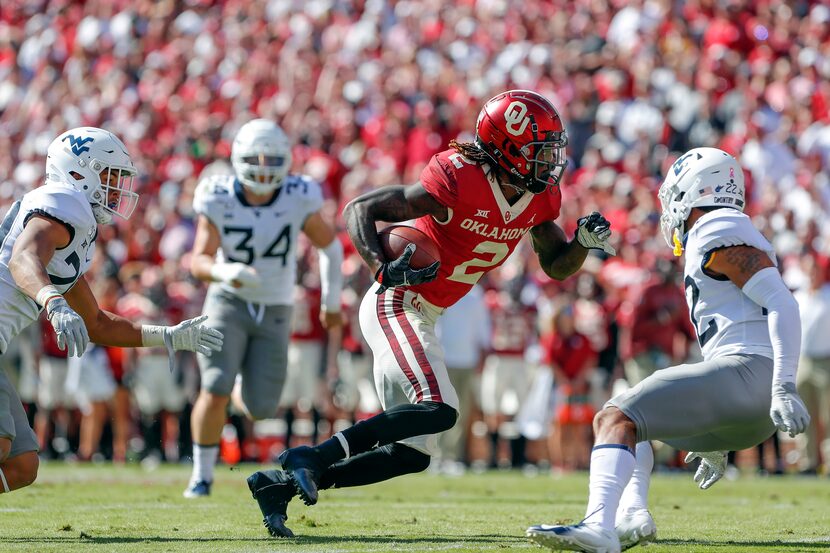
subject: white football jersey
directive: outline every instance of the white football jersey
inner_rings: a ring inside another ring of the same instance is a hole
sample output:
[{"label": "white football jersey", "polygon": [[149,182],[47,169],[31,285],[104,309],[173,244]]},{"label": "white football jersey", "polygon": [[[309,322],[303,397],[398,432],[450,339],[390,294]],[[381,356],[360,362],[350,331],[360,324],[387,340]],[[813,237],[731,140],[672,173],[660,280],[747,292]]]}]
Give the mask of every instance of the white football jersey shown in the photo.
[{"label": "white football jersey", "polygon": [[66,184],[50,183],[27,193],[10,208],[0,226],[0,237],[2,241],[0,248],[0,352],[4,352],[9,342],[24,328],[36,320],[41,308],[17,287],[9,269],[9,263],[15,242],[29,220],[33,215],[41,215],[62,222],[70,233],[70,242],[66,247],[56,250],[46,269],[52,284],[62,293],[67,292],[88,269],[94,254],[97,235],[97,225],[88,200],[83,193]]},{"label": "white football jersey", "polygon": [[296,278],[296,248],[297,238],[308,216],[320,210],[323,200],[320,185],[309,177],[294,175],[287,176],[270,203],[255,206],[249,205],[245,199],[241,185],[233,175],[214,175],[199,183],[194,196],[194,210],[208,218],[218,230],[221,240],[221,245],[216,258],[218,262],[239,262],[253,267],[262,279],[261,286],[235,288],[225,283],[221,284],[222,288],[246,301],[268,305],[289,305],[293,303],[293,291]]},{"label": "white football jersey", "polygon": [[766,311],[748,297],[734,284],[725,277],[717,279],[705,274],[703,269],[713,252],[721,248],[739,245],[751,246],[764,252],[777,264],[773,247],[765,237],[756,229],[747,215],[735,209],[723,208],[709,212],[699,218],[688,233],[685,245],[684,287],[692,321],[696,331],[704,359],[709,360],[723,355],[741,353],[757,354],[773,359],[773,352],[769,334]]}]

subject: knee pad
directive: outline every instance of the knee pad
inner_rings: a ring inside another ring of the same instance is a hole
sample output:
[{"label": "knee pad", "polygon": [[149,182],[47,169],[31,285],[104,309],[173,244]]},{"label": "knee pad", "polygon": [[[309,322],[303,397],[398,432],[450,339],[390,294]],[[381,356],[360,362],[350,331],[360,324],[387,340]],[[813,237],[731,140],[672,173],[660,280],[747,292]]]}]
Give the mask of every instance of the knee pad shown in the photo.
[{"label": "knee pad", "polygon": [[394,458],[400,467],[405,468],[407,473],[415,473],[424,471],[429,467],[431,459],[429,455],[400,443],[394,443],[386,446],[390,456]]},{"label": "knee pad", "polygon": [[264,401],[248,403],[243,396],[243,401],[248,411],[248,415],[254,420],[260,420],[274,418],[278,408],[277,401]]},{"label": "knee pad", "polygon": [[448,430],[454,426],[458,417],[458,411],[454,408],[447,404],[427,401],[420,404],[427,408],[431,414],[430,421],[432,429],[429,433],[436,434]]}]

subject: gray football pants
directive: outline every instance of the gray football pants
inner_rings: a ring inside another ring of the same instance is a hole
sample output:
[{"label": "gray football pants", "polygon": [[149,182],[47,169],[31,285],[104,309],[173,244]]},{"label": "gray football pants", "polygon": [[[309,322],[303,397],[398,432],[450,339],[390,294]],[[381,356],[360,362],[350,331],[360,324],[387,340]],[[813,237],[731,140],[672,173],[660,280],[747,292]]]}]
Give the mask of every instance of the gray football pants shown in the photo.
[{"label": "gray football pants", "polygon": [[637,441],[656,440],[664,442],[678,449],[703,452],[746,449],[764,441],[772,435],[775,428],[769,415],[773,364],[771,359],[757,355],[735,354],[699,363],[682,365],[659,370],[632,388],[608,401],[605,406],[616,406],[637,425]]}]

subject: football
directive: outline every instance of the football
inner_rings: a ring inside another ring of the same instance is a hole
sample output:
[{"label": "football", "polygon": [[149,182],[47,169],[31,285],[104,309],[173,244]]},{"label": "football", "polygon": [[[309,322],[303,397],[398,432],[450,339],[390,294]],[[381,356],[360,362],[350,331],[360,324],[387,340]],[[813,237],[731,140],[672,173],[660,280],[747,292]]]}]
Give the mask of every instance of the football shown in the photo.
[{"label": "football", "polygon": [[415,245],[416,249],[410,261],[410,266],[415,269],[424,268],[441,259],[438,247],[432,239],[424,233],[416,228],[404,225],[392,225],[380,231],[379,236],[384,255],[387,261],[391,261],[401,256],[406,246],[410,243]]}]

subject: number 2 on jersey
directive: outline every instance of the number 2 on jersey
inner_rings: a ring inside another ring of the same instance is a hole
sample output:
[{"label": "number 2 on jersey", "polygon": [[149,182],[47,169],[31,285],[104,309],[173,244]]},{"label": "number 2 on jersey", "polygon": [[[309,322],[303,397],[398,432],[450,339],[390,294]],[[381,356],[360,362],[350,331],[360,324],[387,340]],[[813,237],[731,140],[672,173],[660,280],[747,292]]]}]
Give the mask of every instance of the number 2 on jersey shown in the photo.
[{"label": "number 2 on jersey", "polygon": [[473,267],[488,268],[497,265],[506,257],[509,252],[508,244],[486,241],[478,244],[473,250],[474,253],[485,254],[489,254],[492,256],[489,260],[478,258],[474,258],[460,264],[455,267],[451,275],[447,279],[468,284],[472,286],[476,284],[486,271],[467,272],[469,268]]},{"label": "number 2 on jersey", "polygon": [[690,313],[691,319],[698,337],[699,344],[701,348],[717,333],[718,327],[714,319],[709,321],[706,329],[701,329],[695,313],[699,299],[700,290],[691,276],[686,276],[684,280],[684,288],[691,288],[692,297]]}]

